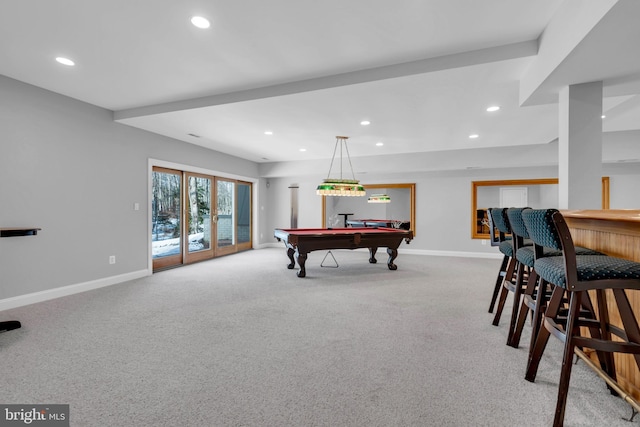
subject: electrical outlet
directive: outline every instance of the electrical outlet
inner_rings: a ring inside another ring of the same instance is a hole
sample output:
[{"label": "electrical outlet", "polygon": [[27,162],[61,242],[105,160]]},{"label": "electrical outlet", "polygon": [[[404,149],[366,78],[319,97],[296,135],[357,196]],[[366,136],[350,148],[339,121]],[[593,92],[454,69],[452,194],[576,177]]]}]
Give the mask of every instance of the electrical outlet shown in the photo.
[{"label": "electrical outlet", "polygon": [[116,259],[115,255],[111,255],[113,256],[109,256],[109,264],[114,264],[116,263]]}]

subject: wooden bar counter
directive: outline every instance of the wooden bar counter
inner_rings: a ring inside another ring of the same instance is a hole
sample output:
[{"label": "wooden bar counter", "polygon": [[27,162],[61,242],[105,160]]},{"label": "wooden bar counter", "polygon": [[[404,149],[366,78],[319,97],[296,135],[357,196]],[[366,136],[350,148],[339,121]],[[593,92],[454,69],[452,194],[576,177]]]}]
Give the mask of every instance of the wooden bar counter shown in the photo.
[{"label": "wooden bar counter", "polygon": [[[591,248],[612,256],[640,262],[640,210],[563,210],[562,213],[565,218],[571,232],[575,245]],[[637,401],[640,401],[640,373],[632,355],[615,354],[617,381],[621,387],[625,391]],[[640,291],[627,291],[632,306],[636,316],[640,317]],[[613,298],[612,294],[607,295],[612,324],[621,325],[617,309],[611,302]]]}]

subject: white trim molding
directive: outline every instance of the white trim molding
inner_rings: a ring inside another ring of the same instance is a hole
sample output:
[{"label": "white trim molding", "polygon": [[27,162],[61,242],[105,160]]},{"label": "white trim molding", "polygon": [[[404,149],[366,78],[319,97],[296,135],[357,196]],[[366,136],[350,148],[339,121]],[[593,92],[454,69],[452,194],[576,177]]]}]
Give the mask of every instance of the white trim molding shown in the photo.
[{"label": "white trim molding", "polygon": [[[501,259],[505,256],[500,253],[471,252],[457,251],[426,250],[421,249],[398,248],[398,254],[422,255],[433,256],[447,256],[452,257],[475,258]],[[275,242],[273,243],[267,243],[260,245],[260,249],[269,248],[280,248],[284,250],[286,249],[281,242]],[[365,248],[353,249],[355,251],[369,251]],[[352,249],[338,249],[339,250],[351,251]],[[382,247],[385,251],[386,248]]]},{"label": "white trim molding", "polygon": [[61,287],[33,293],[18,296],[0,300],[0,311],[11,309],[58,298],[117,284],[147,276],[152,274],[149,270],[141,270],[119,275]]}]

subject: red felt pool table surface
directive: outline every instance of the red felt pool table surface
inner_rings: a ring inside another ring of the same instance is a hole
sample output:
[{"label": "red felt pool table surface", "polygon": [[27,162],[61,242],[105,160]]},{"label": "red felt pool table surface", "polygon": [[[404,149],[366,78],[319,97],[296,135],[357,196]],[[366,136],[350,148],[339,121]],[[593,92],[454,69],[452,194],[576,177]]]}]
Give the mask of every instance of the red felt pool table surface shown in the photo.
[{"label": "red felt pool table surface", "polygon": [[287,254],[290,260],[288,268],[292,270],[295,266],[295,254],[300,268],[297,277],[305,277],[306,273],[305,264],[308,253],[315,250],[346,249],[368,248],[370,253],[369,263],[376,263],[375,254],[378,247],[386,247],[389,258],[387,264],[390,271],[398,268],[392,261],[397,257],[397,249],[404,239],[407,244],[413,239],[413,231],[390,228],[370,228],[366,227],[358,228],[348,227],[350,228],[314,228],[292,229],[275,229],[274,235],[279,241],[283,241],[287,249]]},{"label": "red felt pool table surface", "polygon": [[276,231],[280,231],[290,235],[320,235],[324,236],[336,234],[344,234],[367,233],[375,234],[394,233],[398,231],[397,229],[382,227],[375,229],[368,227],[348,227],[346,228],[309,228],[287,229],[276,229]]},{"label": "red felt pool table surface", "polygon": [[410,222],[404,220],[382,219],[352,219],[346,221],[346,225],[353,227],[381,227],[401,229],[410,230]]}]

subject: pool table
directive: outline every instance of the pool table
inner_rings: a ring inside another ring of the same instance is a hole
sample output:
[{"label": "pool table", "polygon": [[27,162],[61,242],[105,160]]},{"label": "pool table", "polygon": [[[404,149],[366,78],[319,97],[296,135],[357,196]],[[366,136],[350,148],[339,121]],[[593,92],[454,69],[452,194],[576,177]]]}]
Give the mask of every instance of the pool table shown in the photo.
[{"label": "pool table", "polygon": [[275,229],[274,236],[278,241],[283,241],[287,249],[287,255],[291,261],[286,267],[292,270],[295,266],[295,259],[293,255],[297,255],[297,259],[300,269],[296,275],[301,278],[306,276],[305,263],[309,252],[317,250],[345,249],[368,248],[370,254],[369,263],[377,263],[375,256],[378,247],[387,247],[388,258],[387,265],[390,270],[396,270],[397,266],[393,262],[398,254],[397,249],[403,240],[408,244],[414,238],[411,230],[401,230],[393,228],[370,228],[366,227],[356,228],[350,227],[348,228],[325,228],[289,229]]},{"label": "pool table", "polygon": [[406,230],[410,230],[410,221],[401,220],[379,219],[351,219],[346,221],[346,225],[353,227],[377,227],[394,228]]}]

